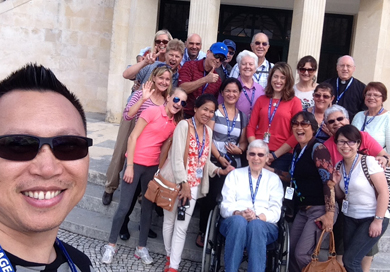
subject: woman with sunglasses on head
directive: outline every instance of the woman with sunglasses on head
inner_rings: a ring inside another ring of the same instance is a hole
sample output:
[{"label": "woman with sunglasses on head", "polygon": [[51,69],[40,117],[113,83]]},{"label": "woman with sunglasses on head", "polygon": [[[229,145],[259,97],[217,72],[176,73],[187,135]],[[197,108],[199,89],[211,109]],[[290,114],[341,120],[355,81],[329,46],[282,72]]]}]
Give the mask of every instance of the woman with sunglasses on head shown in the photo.
[{"label": "woman with sunglasses on head", "polygon": [[386,87],[383,83],[379,82],[370,82],[366,87],[363,92],[365,104],[369,110],[365,111],[362,111],[356,114],[352,122],[352,124],[360,130],[368,132],[386,151],[388,153],[390,153],[390,112],[383,108],[383,104],[387,99],[387,91]]},{"label": "woman with sunglasses on head", "polygon": [[[150,107],[142,112],[128,140],[126,168],[124,172],[119,205],[114,217],[109,238],[109,244],[105,246],[106,249],[101,262],[108,264],[111,263],[115,252],[115,246],[120,230],[133,199],[137,197],[136,192],[138,184],[140,184],[142,193],[144,195],[147,189],[149,182],[157,170],[159,162],[159,157],[163,143],[170,137],[171,137],[176,125],[182,118],[182,109],[186,104],[187,95],[181,88],[176,88],[171,92],[167,98],[167,103],[158,107]],[[146,244],[149,230],[151,223],[153,203],[143,196],[141,205],[141,215],[139,240],[138,246],[135,251],[135,257],[142,260],[144,264],[150,264],[154,261],[150,256]]]},{"label": "woman with sunglasses on head", "polygon": [[[235,78],[227,78],[222,84],[220,90],[220,94],[223,99],[223,103],[219,104],[214,116],[208,123],[209,127],[213,130],[213,141],[211,149],[212,154],[211,161],[218,166],[225,168],[230,165],[236,168],[242,166],[241,160],[240,156],[245,152],[247,145],[246,133],[247,119],[246,115],[239,110],[236,106],[242,91],[242,87],[240,81]],[[210,179],[210,187],[209,192],[205,198],[201,201],[199,228],[200,231],[196,241],[196,246],[203,247],[204,235],[207,225],[208,216],[210,212],[216,206],[218,196],[220,196],[223,184],[226,176],[216,176]]]},{"label": "woman with sunglasses on head", "polygon": [[[243,51],[239,53],[236,60],[239,68],[239,75],[237,79],[241,83],[242,87],[242,91],[236,105],[237,109],[244,113],[247,117],[249,119],[253,108],[257,99],[262,95],[264,95],[264,88],[253,79],[253,75],[256,73],[256,69],[258,61],[258,57],[254,53],[247,50],[243,50]],[[217,101],[221,104],[224,100],[220,92],[220,94]]]},{"label": "woman with sunglasses on head", "polygon": [[318,123],[319,128],[316,133],[315,137],[322,143],[326,141],[332,135],[327,127],[325,123],[324,116],[325,110],[330,107],[334,97],[333,92],[333,88],[330,84],[326,83],[321,83],[315,87],[313,95],[314,101],[314,106],[307,108],[306,110],[314,115]]},{"label": "woman with sunglasses on head", "polygon": [[302,108],[305,109],[314,105],[313,95],[314,89],[317,85],[316,80],[317,62],[315,58],[309,55],[308,56],[302,57],[299,61],[297,65],[297,69],[299,76],[299,82],[294,85],[295,96],[299,98],[302,104]]},{"label": "woman with sunglasses on head", "polygon": [[[197,199],[205,196],[209,190],[209,176],[213,177],[216,175],[225,175],[235,168],[231,166],[222,169],[214,165],[210,160],[211,155],[212,131],[207,124],[213,116],[218,105],[215,97],[211,94],[203,94],[195,100],[194,117],[180,122],[175,129],[173,136],[172,146],[168,154],[168,157],[160,173],[166,179],[181,185],[181,189],[172,211],[164,210],[163,235],[164,243],[167,254],[167,259],[164,271],[176,272],[178,271],[187,231],[188,227]],[[184,162],[184,154],[186,150],[187,137],[190,132],[187,160],[188,161]],[[178,210],[180,206],[180,217]]]},{"label": "woman with sunglasses on head", "polygon": [[265,91],[265,95],[258,98],[253,109],[247,129],[247,134],[249,143],[256,139],[263,139],[268,145],[270,150],[268,163],[271,167],[279,169],[283,171],[287,171],[292,159],[291,149],[296,145],[296,140],[291,132],[290,122],[292,117],[298,112],[302,110],[302,105],[299,99],[295,97],[293,89],[294,81],[291,68],[287,63],[281,62],[275,64],[270,73]]},{"label": "woman with sunglasses on head", "polygon": [[386,178],[384,174],[383,169],[379,166],[374,157],[361,155],[358,151],[362,140],[361,135],[358,129],[350,124],[337,129],[334,139],[337,149],[344,159],[339,164],[334,174],[334,179],[336,183],[336,194],[339,199],[343,199],[342,206],[342,211],[344,215],[344,229],[343,233],[344,247],[343,263],[348,272],[358,272],[363,271],[361,263],[364,257],[379,240],[387,228],[390,216],[387,208],[389,197]]},{"label": "woman with sunglasses on head", "polygon": [[285,197],[286,201],[293,201],[297,213],[292,225],[290,233],[290,250],[291,248],[289,272],[300,272],[311,260],[311,255],[323,228],[328,232],[332,230],[335,221],[339,210],[335,208],[334,186],[336,186],[332,180],[332,174],[333,168],[329,151],[320,141],[314,137],[318,128],[318,124],[313,114],[305,111],[301,111],[294,116],[291,121],[291,126],[293,134],[298,142],[294,149],[293,158],[289,173],[273,169],[287,185]]}]

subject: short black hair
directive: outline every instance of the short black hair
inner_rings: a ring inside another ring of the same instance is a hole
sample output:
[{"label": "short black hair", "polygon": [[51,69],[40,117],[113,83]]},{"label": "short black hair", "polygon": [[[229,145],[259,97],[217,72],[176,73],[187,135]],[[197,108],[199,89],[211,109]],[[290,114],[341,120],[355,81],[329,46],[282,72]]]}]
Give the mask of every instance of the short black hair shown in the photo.
[{"label": "short black hair", "polygon": [[227,85],[231,83],[235,83],[236,84],[238,88],[240,93],[241,93],[242,89],[243,88],[241,83],[240,82],[237,78],[229,77],[231,78],[226,78],[222,83],[220,87],[219,92],[222,93],[224,89],[225,89]]},{"label": "short black hair", "polygon": [[70,92],[64,84],[59,81],[51,70],[35,63],[29,63],[20,69],[12,73],[6,78],[0,82],[0,98],[5,94],[15,90],[30,91],[47,92],[51,91],[62,95],[68,100],[69,100],[79,113],[83,123],[85,131],[86,133],[86,119],[84,111],[82,106],[78,99],[74,94]]},{"label": "short black hair", "polygon": [[363,142],[362,141],[362,137],[359,130],[354,126],[352,125],[347,125],[340,127],[335,134],[334,139],[334,141],[336,144],[341,133],[345,138],[346,138],[351,141],[355,141],[359,143]]},{"label": "short black hair", "polygon": [[311,113],[306,111],[300,111],[292,117],[291,122],[291,129],[292,127],[293,122],[297,121],[298,117],[301,115],[304,121],[309,121],[312,129],[313,131],[313,135],[315,135],[318,129],[318,124],[315,118],[314,114]]},{"label": "short black hair", "polygon": [[213,102],[215,106],[215,110],[219,109],[218,108],[218,104],[217,100],[214,95],[206,93],[201,95],[196,99],[194,108],[199,108],[204,104],[210,101],[211,102]]}]

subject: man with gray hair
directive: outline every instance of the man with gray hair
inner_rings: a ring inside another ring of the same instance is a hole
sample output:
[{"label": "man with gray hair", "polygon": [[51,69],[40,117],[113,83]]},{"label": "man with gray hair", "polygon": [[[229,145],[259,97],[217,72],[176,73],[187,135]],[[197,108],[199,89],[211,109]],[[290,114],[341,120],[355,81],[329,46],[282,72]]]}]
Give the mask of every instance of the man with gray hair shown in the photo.
[{"label": "man with gray hair", "polygon": [[[265,89],[267,82],[268,75],[270,71],[274,64],[269,62],[266,58],[266,54],[270,48],[269,39],[267,35],[263,33],[258,33],[253,36],[250,46],[252,51],[256,54],[258,58],[258,62],[256,72],[253,76],[254,81],[259,84]],[[238,78],[239,74],[239,68],[237,64],[233,68],[231,72],[230,77]]]},{"label": "man with gray hair", "polygon": [[353,77],[353,72],[354,74],[356,68],[354,60],[351,56],[346,55],[339,58],[337,62],[336,68],[338,75],[337,77],[326,80],[325,82],[331,84],[335,91],[335,97],[332,103],[342,106],[348,111],[351,121],[357,112],[368,109],[367,108],[364,103],[363,91],[366,85],[357,79]]}]

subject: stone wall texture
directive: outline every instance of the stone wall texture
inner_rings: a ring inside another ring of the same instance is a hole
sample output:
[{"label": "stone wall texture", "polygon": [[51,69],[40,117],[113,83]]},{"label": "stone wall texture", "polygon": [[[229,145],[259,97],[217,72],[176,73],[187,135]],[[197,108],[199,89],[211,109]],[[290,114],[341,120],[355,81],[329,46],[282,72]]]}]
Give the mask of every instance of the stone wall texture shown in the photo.
[{"label": "stone wall texture", "polygon": [[79,97],[87,112],[106,112],[107,90],[114,5],[115,0],[7,0],[0,3],[0,78],[4,78],[11,72],[21,67],[28,62],[35,62],[50,68],[67,87]]}]

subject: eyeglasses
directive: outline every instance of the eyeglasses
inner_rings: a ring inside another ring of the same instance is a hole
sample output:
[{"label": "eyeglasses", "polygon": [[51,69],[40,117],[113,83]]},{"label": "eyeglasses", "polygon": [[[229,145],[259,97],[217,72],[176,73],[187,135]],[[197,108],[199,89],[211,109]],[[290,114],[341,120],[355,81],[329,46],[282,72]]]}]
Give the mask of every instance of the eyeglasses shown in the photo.
[{"label": "eyeglasses", "polygon": [[235,54],[235,51],[228,51],[228,54],[232,56]]},{"label": "eyeglasses", "polygon": [[312,73],[316,71],[314,68],[302,68],[304,67],[297,69],[302,73],[309,72],[307,73]]},{"label": "eyeglasses", "polygon": [[186,101],[182,100],[179,99],[181,98],[175,97],[173,99],[174,104],[175,103],[177,103],[181,101],[181,105],[182,107],[186,107],[187,104]]},{"label": "eyeglasses", "polygon": [[261,45],[265,47],[269,45],[269,43],[265,42],[261,42],[257,41],[253,43],[258,46],[259,45]]},{"label": "eyeglasses", "polygon": [[350,147],[354,146],[357,142],[356,141],[352,141],[350,140],[346,141],[338,140],[337,143],[338,146],[344,146],[346,144]]},{"label": "eyeglasses", "polygon": [[167,40],[155,40],[155,44],[159,44],[163,43],[164,45],[168,44],[169,41]]},{"label": "eyeglasses", "polygon": [[292,121],[291,124],[293,128],[296,128],[300,126],[303,128],[307,128],[311,125],[310,121],[306,120],[304,120],[300,122],[299,122],[295,120],[296,121]]},{"label": "eyeglasses", "polygon": [[326,94],[314,93],[313,96],[314,97],[318,99],[321,99],[322,96],[324,99],[330,99],[331,97],[331,96]]},{"label": "eyeglasses", "polygon": [[0,137],[0,157],[7,160],[16,161],[28,161],[34,159],[43,145],[48,144],[50,147],[55,157],[60,160],[65,161],[77,160],[85,157],[88,153],[88,147],[93,145],[93,139],[79,136],[68,136],[70,135],[51,137],[40,137],[28,135],[5,135]]},{"label": "eyeglasses", "polygon": [[341,116],[335,119],[332,119],[327,121],[328,124],[332,124],[335,123],[336,120],[339,122],[343,121],[345,118],[344,116]]},{"label": "eyeglasses", "polygon": [[226,60],[226,57],[222,54],[213,54],[214,58],[217,59],[218,59],[222,62]]},{"label": "eyeglasses", "polygon": [[371,94],[368,94],[366,92],[365,97],[371,97],[376,98],[374,99],[380,98],[383,96],[381,95],[369,93]]},{"label": "eyeglasses", "polygon": [[256,155],[260,158],[264,157],[266,155],[262,153],[248,152],[250,153],[248,153],[250,157],[255,157]]},{"label": "eyeglasses", "polygon": [[343,64],[339,64],[341,65],[337,65],[342,68],[347,68],[348,70],[352,68],[354,66]]}]

